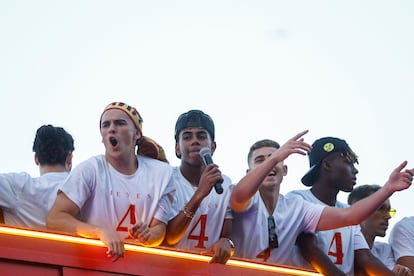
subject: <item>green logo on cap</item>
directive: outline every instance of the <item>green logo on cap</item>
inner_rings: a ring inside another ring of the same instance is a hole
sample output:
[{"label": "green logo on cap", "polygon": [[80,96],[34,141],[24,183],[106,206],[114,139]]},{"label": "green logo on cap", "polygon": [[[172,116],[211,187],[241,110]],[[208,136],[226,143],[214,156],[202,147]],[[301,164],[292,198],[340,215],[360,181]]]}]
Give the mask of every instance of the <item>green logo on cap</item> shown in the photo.
[{"label": "green logo on cap", "polygon": [[326,152],[330,152],[334,150],[334,145],[331,143],[326,143],[323,147],[323,148]]}]

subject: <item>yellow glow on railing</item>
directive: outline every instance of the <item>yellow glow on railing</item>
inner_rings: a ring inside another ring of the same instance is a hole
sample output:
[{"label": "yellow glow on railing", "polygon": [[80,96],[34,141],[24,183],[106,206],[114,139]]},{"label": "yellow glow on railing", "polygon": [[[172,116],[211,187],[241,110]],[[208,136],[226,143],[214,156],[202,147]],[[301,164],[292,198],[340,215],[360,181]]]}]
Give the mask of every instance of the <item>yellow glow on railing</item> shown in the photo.
[{"label": "yellow glow on railing", "polygon": [[[89,239],[81,237],[70,236],[62,234],[58,234],[24,229],[0,226],[0,233],[21,236],[50,240],[95,246],[106,247],[104,243],[99,240]],[[210,261],[211,257],[207,256],[159,248],[153,248],[140,246],[126,243],[125,245],[125,249],[131,251],[152,254],[165,256],[169,257],[180,258],[199,261],[208,262]],[[273,272],[283,273],[291,275],[296,275],[315,276],[320,274],[315,272],[305,271],[292,268],[287,268],[238,260],[229,259],[226,265],[235,266],[244,268],[255,269]]]}]

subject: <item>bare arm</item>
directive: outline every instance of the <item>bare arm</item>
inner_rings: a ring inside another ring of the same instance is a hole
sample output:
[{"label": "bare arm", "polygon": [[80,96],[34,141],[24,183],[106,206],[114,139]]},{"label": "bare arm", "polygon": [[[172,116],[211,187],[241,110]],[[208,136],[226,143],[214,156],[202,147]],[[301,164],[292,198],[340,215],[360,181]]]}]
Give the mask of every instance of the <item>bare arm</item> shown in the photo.
[{"label": "bare arm", "polygon": [[305,233],[301,233],[297,239],[297,245],[299,248],[303,257],[314,267],[316,271],[326,276],[345,276],[346,274],[337,267],[331,260],[326,253],[321,250],[317,245],[316,240],[316,236],[313,234]]},{"label": "bare arm", "polygon": [[354,262],[355,266],[355,270],[357,275],[370,275],[374,276],[377,275],[386,276],[390,276],[395,275],[393,271],[389,270],[378,258],[373,255],[369,249],[360,249],[355,251]]},{"label": "bare arm", "polygon": [[180,211],[173,219],[168,222],[167,231],[165,241],[169,245],[173,245],[179,242],[185,233],[195,213],[199,207],[203,199],[211,192],[212,188],[217,181],[223,181],[220,170],[219,170],[217,165],[213,164],[209,164],[204,170],[202,174],[199,182],[199,186],[196,190],[192,197],[187,204],[183,207],[183,211]]},{"label": "bare arm", "polygon": [[249,171],[239,182],[234,189],[230,199],[230,204],[233,210],[239,212],[245,210],[250,203],[252,198],[259,188],[261,184],[268,174],[276,165],[278,163],[286,159],[290,154],[296,153],[304,155],[311,150],[311,146],[304,142],[302,136],[308,132],[307,130],[299,133],[290,139],[261,164],[257,167]]},{"label": "bare arm", "polygon": [[76,216],[79,212],[80,208],[62,192],[60,192],[54,204],[47,217],[46,223],[46,227],[51,230],[54,230],[77,234],[84,237],[93,238],[99,238],[108,248],[108,252],[107,250],[108,257],[113,257],[114,261],[123,256],[124,252],[123,239],[120,238],[116,231],[108,229],[101,228],[97,226],[83,222],[77,219]]},{"label": "bare arm", "polygon": [[367,197],[355,203],[347,208],[341,208],[325,207],[323,211],[316,230],[327,230],[353,225],[357,225],[370,216],[374,211],[378,209],[383,202],[395,192],[406,189],[410,186],[413,179],[413,175],[414,169],[401,171],[406,165],[407,163],[405,160],[401,165],[396,168],[391,174],[388,180],[381,189]]}]

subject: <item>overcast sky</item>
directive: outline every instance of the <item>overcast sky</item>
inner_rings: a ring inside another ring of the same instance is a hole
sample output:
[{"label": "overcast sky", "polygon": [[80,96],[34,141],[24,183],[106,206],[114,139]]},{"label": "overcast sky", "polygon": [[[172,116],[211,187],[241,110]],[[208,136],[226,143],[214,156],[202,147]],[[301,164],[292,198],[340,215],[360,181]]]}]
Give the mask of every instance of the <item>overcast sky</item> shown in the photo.
[{"label": "overcast sky", "polygon": [[[270,138],[282,143],[300,131],[310,129],[305,139],[310,143],[324,135],[344,138],[359,156],[358,184],[384,184],[392,170],[405,160],[409,161],[408,167],[414,167],[413,94],[414,82],[414,1],[259,1],[214,1],[79,1],[0,1],[0,78],[2,133],[0,173],[26,171],[38,176],[38,170],[33,161],[32,144],[37,127],[48,123],[66,128],[75,138],[75,165],[91,156],[104,153],[99,132],[99,118],[104,107],[112,101],[123,101],[138,108],[144,120],[143,133],[162,144],[172,165],[180,164],[174,153],[174,126],[178,115],[191,109],[201,109],[215,120],[217,149],[213,159],[235,183],[245,174],[247,166],[246,158],[248,149],[257,139]],[[283,194],[292,189],[305,189],[299,180],[309,167],[307,157],[293,156],[285,161],[290,170],[282,185]],[[391,203],[398,211],[390,226],[405,216],[413,215],[414,188],[391,196]],[[340,194],[341,201],[346,201],[346,194]]]}]

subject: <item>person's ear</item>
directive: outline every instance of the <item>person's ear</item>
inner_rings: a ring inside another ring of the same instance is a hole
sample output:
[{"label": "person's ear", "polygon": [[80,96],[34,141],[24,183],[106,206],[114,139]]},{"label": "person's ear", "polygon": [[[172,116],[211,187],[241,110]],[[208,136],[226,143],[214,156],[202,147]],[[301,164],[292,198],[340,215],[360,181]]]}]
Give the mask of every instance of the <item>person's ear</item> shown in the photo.
[{"label": "person's ear", "polygon": [[286,176],[288,172],[288,168],[287,165],[283,165],[283,176]]},{"label": "person's ear", "polygon": [[67,171],[71,171],[72,165],[72,163],[73,155],[71,151],[70,154],[69,152],[66,158],[66,169]]},{"label": "person's ear", "polygon": [[217,146],[215,141],[211,143],[211,149],[212,155],[213,155],[215,151]]},{"label": "person's ear", "polygon": [[177,158],[181,159],[181,152],[180,147],[178,143],[176,143],[175,146],[175,154]]},{"label": "person's ear", "polygon": [[332,168],[332,164],[331,163],[328,159],[325,159],[322,161],[321,168],[328,170],[330,170]]},{"label": "person's ear", "polygon": [[141,140],[141,139],[143,136],[140,130],[136,127],[135,128],[135,135],[136,139],[134,140],[138,141]]},{"label": "person's ear", "polygon": [[37,154],[35,154],[34,157],[34,161],[37,166],[41,165],[40,164],[39,160],[38,159]]}]

